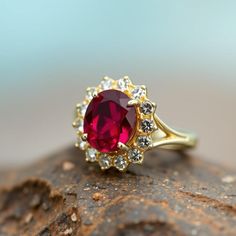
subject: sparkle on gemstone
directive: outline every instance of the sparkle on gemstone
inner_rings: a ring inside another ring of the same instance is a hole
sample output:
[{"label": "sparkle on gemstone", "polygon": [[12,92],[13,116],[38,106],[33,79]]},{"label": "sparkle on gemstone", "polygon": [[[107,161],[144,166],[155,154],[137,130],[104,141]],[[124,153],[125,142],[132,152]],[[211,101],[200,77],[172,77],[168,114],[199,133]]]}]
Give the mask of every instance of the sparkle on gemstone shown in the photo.
[{"label": "sparkle on gemstone", "polygon": [[152,106],[151,102],[147,101],[143,103],[142,103],[140,107],[141,114],[142,113],[145,115],[149,115],[153,113],[153,104]]},{"label": "sparkle on gemstone", "polygon": [[92,148],[88,148],[86,152],[86,160],[92,162],[96,161],[97,155],[98,155],[98,151],[96,149]]},{"label": "sparkle on gemstone", "polygon": [[112,88],[113,82],[114,80],[108,77],[105,77],[101,82],[101,86],[102,90],[107,90]]},{"label": "sparkle on gemstone", "polygon": [[127,160],[122,156],[120,155],[116,157],[114,161],[114,165],[117,169],[122,171],[126,169],[128,165],[128,164]]},{"label": "sparkle on gemstone", "polygon": [[146,120],[142,120],[140,126],[143,132],[148,133],[148,132],[152,132],[154,128],[154,122],[152,120],[144,119]]},{"label": "sparkle on gemstone", "polygon": [[78,137],[77,144],[78,146],[81,150],[85,150],[87,147],[87,142],[83,141],[81,137]]},{"label": "sparkle on gemstone", "polygon": [[87,106],[86,104],[79,104],[77,108],[78,113],[82,116],[84,116],[86,112]]},{"label": "sparkle on gemstone", "polygon": [[133,98],[138,100],[142,98],[146,95],[146,89],[142,86],[136,86],[132,92]]},{"label": "sparkle on gemstone", "polygon": [[86,98],[87,100],[91,100],[92,99],[95,92],[96,92],[96,88],[92,87],[93,88],[88,88],[87,91]]},{"label": "sparkle on gemstone", "polygon": [[99,93],[97,97],[93,98],[89,105],[85,115],[84,124],[84,132],[88,135],[87,140],[90,145],[94,148],[101,152],[106,153],[116,151],[118,150],[118,142],[125,144],[130,140],[134,133],[136,126],[137,119],[136,115],[136,111],[135,107],[129,106],[128,107],[128,103],[131,99],[127,95],[120,91],[116,90],[107,90]]},{"label": "sparkle on gemstone", "polygon": [[139,136],[137,139],[137,143],[139,147],[143,149],[147,148],[151,146],[151,139],[149,137],[145,136]]},{"label": "sparkle on gemstone", "polygon": [[82,133],[83,133],[83,127],[84,123],[82,119],[79,119],[77,123],[77,130]]},{"label": "sparkle on gemstone", "polygon": [[101,168],[102,169],[104,170],[110,168],[112,164],[111,157],[107,156],[109,155],[104,154],[100,156],[99,160],[99,164]]},{"label": "sparkle on gemstone", "polygon": [[118,85],[119,89],[121,89],[123,91],[127,90],[131,84],[131,82],[129,78],[122,78],[118,80]]},{"label": "sparkle on gemstone", "polygon": [[134,149],[130,149],[128,153],[128,157],[131,162],[134,163],[141,163],[143,160],[143,155],[140,150],[136,149],[138,148],[132,148]]}]

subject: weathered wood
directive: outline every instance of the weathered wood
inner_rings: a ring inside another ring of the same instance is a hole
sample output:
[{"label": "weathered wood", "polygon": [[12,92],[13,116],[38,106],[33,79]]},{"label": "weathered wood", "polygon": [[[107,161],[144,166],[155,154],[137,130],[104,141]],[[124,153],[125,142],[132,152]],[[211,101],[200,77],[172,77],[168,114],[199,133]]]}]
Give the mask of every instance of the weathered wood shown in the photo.
[{"label": "weathered wood", "polygon": [[219,166],[202,161],[197,158],[178,153],[163,151],[158,151],[147,154],[143,166],[131,166],[126,173],[120,173],[114,169],[102,173],[96,164],[89,164],[84,161],[84,154],[73,147],[71,147],[26,168],[0,173],[0,235],[38,235],[42,236],[55,235],[133,235],[137,236],[144,235],[236,235],[236,193],[235,172],[229,170]]}]

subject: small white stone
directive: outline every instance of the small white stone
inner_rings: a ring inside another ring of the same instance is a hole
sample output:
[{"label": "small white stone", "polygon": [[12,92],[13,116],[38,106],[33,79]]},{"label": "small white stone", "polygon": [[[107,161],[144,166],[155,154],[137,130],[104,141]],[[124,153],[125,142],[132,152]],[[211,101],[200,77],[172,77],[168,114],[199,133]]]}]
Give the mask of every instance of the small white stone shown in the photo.
[{"label": "small white stone", "polygon": [[132,148],[134,149],[130,149],[128,153],[128,157],[131,162],[134,163],[141,163],[143,160],[143,155],[140,150],[136,149],[138,148]]},{"label": "small white stone", "polygon": [[137,100],[138,100],[146,96],[146,88],[145,88],[142,86],[136,86],[132,92],[133,98]]},{"label": "small white stone", "polygon": [[152,120],[144,119],[146,120],[142,120],[140,126],[141,130],[146,133],[152,132],[154,128],[154,122]]},{"label": "small white stone", "polygon": [[100,87],[101,85],[102,90],[107,90],[112,88],[114,80],[108,77],[105,77],[101,82]]},{"label": "small white stone", "polygon": [[77,130],[81,133],[83,133],[84,128],[82,127],[84,127],[84,123],[83,119],[79,119],[77,123]]},{"label": "small white stone", "polygon": [[77,141],[76,147],[77,145],[81,150],[85,150],[87,147],[87,142],[83,141],[80,136]]},{"label": "small white stone", "polygon": [[96,92],[96,88],[94,87],[89,88],[87,90],[86,99],[88,100],[92,100],[94,95]]},{"label": "small white stone", "polygon": [[96,161],[98,153],[98,151],[96,149],[92,148],[88,148],[88,150],[86,152],[86,161],[88,161],[92,162]]},{"label": "small white stone", "polygon": [[109,155],[104,154],[100,156],[99,160],[99,164],[102,170],[105,170],[110,168],[112,164],[111,157],[107,156]]},{"label": "small white stone", "polygon": [[149,137],[145,136],[139,136],[137,139],[137,143],[140,148],[145,149],[151,146],[151,139]]},{"label": "small white stone", "polygon": [[87,108],[87,105],[85,104],[79,104],[77,108],[78,113],[82,116],[84,116],[86,112]]},{"label": "small white stone", "polygon": [[128,164],[127,160],[122,156],[120,155],[116,157],[114,161],[114,165],[118,170],[122,171],[126,169],[128,165]]},{"label": "small white stone", "polygon": [[131,85],[131,81],[128,77],[124,77],[124,78],[119,79],[117,83],[118,83],[118,87],[121,91],[125,91],[128,90],[129,86]]},{"label": "small white stone", "polygon": [[141,104],[140,108],[140,112],[145,115],[149,115],[153,113],[153,106],[151,102],[147,101],[145,101],[145,102]]}]

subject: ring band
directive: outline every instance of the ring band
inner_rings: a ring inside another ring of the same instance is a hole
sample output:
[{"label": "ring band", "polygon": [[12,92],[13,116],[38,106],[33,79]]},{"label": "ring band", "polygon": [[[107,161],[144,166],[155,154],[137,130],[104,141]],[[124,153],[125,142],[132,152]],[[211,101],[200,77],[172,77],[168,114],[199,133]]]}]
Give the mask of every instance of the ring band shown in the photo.
[{"label": "ring band", "polygon": [[196,147],[197,142],[197,138],[195,134],[190,132],[184,131],[180,131],[182,132],[173,129],[169,127],[155,114],[155,116],[154,117],[158,127],[160,127],[160,129],[156,130],[152,135],[153,144],[152,148],[157,147],[174,150],[183,150]]},{"label": "ring band", "polygon": [[98,162],[103,171],[111,167],[115,167],[120,171],[125,171],[130,164],[142,164],[145,152],[157,147],[174,150],[183,150],[195,147],[197,142],[196,135],[192,133],[179,131],[173,129],[168,126],[157,116],[156,111],[157,105],[148,99],[146,86],[133,84],[129,77],[126,76],[118,80],[114,80],[108,77],[104,77],[100,84],[96,87],[88,87],[85,98],[83,102],[76,105],[74,122],[73,126],[76,130],[77,139],[76,146],[85,151],[86,161],[91,162]]}]

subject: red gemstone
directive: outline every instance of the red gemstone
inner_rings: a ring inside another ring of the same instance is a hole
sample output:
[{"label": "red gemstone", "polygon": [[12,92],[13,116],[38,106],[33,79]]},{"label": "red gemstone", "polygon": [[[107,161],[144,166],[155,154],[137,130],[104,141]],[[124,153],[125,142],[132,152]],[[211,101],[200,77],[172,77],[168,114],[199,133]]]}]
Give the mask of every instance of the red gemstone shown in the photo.
[{"label": "red gemstone", "polygon": [[128,106],[128,103],[131,99],[127,95],[122,92],[115,90],[107,90],[98,94],[98,96],[92,99],[87,109],[84,120],[84,133],[88,134],[87,140],[90,145],[94,148],[104,153],[111,152],[118,150],[118,142],[127,143],[133,135],[135,130],[137,120],[136,119],[136,111],[134,106]]}]

